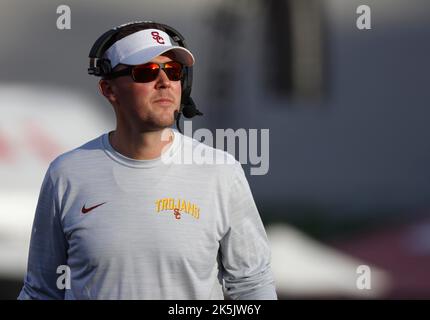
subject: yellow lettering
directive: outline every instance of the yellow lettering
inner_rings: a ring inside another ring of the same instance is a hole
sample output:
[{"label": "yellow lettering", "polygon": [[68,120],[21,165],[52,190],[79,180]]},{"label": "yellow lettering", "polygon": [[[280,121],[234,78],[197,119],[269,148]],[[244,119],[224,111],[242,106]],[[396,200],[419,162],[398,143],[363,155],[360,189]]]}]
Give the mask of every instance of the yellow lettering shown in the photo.
[{"label": "yellow lettering", "polygon": [[186,201],[184,200],[183,199],[181,209],[179,210],[184,211],[186,211],[187,205],[186,206]]},{"label": "yellow lettering", "polygon": [[162,201],[162,210],[167,210],[168,200],[168,198],[163,198]]},{"label": "yellow lettering", "polygon": [[189,215],[192,211],[191,209],[192,207],[191,202],[188,201],[187,203],[187,207],[186,211]]},{"label": "yellow lettering", "polygon": [[160,211],[161,203],[161,199],[159,199],[156,201],[157,211],[158,213]]},{"label": "yellow lettering", "polygon": [[168,204],[168,208],[169,210],[173,210],[175,207],[174,200],[173,198],[169,198]]}]

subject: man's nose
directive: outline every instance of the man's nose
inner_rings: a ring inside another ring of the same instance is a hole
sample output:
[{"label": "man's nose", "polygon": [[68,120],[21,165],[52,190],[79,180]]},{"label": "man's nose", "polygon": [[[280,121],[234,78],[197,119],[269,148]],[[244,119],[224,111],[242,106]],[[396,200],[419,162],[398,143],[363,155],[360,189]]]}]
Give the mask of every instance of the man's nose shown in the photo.
[{"label": "man's nose", "polygon": [[170,86],[171,84],[169,79],[166,73],[163,69],[161,69],[158,75],[156,80],[156,84],[157,88],[171,87]]}]

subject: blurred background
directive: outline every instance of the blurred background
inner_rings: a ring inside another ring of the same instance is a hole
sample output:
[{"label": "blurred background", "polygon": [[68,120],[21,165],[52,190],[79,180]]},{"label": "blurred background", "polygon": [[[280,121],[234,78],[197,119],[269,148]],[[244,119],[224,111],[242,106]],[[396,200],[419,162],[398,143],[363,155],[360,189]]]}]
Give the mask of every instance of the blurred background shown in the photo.
[{"label": "blurred background", "polygon": [[[193,118],[193,129],[270,129],[270,168],[268,174],[248,178],[272,247],[272,261],[279,298],[284,299],[310,298],[363,299],[430,299],[430,181],[429,110],[430,4],[427,0],[210,0],[104,1],[0,0],[0,299],[15,299],[21,288],[26,266],[31,227],[41,182],[50,162],[58,155],[113,129],[115,125],[113,109],[98,92],[96,78],[87,75],[88,53],[94,41],[109,28],[133,20],[153,20],[171,25],[182,33],[196,58],[192,96],[205,117]],[[71,10],[71,30],[57,30],[57,6],[67,4]],[[359,30],[356,25],[359,5],[368,5],[371,10],[371,30]],[[361,286],[363,270],[371,272],[370,285]]]}]

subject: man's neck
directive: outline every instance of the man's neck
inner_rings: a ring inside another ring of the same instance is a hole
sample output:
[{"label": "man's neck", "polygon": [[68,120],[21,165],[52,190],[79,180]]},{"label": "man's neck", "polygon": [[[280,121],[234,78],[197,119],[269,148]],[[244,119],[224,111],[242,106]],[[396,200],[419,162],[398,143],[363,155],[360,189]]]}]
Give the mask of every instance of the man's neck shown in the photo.
[{"label": "man's neck", "polygon": [[[136,133],[124,131],[117,129],[109,134],[109,141],[112,147],[118,152],[126,157],[138,160],[149,160],[161,157],[163,148],[167,147],[173,142],[174,136],[173,131],[169,128],[163,130],[157,131],[142,132]],[[164,130],[168,130],[165,133]]]}]

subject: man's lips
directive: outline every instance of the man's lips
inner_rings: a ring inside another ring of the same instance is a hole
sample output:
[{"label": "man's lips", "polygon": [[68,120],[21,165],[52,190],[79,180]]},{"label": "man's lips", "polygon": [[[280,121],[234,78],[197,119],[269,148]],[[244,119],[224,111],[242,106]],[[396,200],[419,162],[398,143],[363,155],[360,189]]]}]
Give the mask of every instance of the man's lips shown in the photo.
[{"label": "man's lips", "polygon": [[154,103],[173,103],[173,100],[165,98],[160,99],[154,100]]}]

